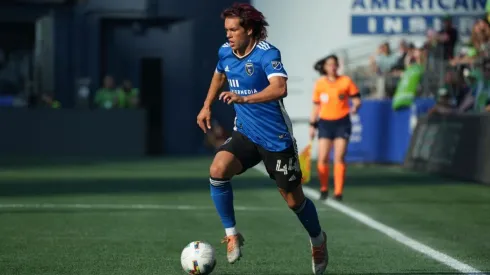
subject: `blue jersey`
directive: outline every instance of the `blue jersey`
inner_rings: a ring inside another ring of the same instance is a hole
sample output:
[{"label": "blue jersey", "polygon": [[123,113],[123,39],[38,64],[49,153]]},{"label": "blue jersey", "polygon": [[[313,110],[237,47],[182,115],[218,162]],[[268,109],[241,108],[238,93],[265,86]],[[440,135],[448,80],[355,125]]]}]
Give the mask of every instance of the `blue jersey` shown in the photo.
[{"label": "blue jersey", "polygon": [[[269,78],[276,76],[288,78],[287,74],[283,66],[281,59],[280,51],[270,44],[262,40],[256,44],[251,52],[242,58],[234,54],[228,43],[225,43],[218,51],[219,59],[216,69],[217,72],[226,74],[228,81],[230,91],[243,96],[258,93],[265,89],[269,84]],[[276,152],[285,150],[295,142],[292,132],[292,125],[284,106],[282,100],[264,103],[244,104],[234,104],[234,108],[236,113],[234,130],[238,131],[246,136],[253,142],[261,146],[266,150]]]}]

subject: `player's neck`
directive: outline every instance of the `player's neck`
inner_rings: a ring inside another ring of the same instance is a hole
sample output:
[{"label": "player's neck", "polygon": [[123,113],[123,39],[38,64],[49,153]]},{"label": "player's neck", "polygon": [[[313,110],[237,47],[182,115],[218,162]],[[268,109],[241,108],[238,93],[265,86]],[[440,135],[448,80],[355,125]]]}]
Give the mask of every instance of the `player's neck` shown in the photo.
[{"label": "player's neck", "polygon": [[240,58],[245,56],[249,54],[255,47],[257,42],[255,40],[251,39],[246,47],[242,49],[239,49],[235,51],[234,52],[235,55]]},{"label": "player's neck", "polygon": [[327,80],[328,80],[333,82],[337,80],[338,79],[338,75],[328,75],[326,76]]}]

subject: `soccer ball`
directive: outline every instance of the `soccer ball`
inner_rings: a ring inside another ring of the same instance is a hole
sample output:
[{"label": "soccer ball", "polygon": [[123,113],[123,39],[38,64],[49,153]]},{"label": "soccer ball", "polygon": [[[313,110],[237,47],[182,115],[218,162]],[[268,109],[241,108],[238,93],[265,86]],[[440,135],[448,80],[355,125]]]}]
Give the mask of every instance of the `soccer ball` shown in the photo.
[{"label": "soccer ball", "polygon": [[182,267],[187,274],[198,275],[207,275],[211,273],[214,269],[216,265],[215,249],[208,243],[200,241],[195,241],[188,244],[183,250],[181,254],[181,263]]}]

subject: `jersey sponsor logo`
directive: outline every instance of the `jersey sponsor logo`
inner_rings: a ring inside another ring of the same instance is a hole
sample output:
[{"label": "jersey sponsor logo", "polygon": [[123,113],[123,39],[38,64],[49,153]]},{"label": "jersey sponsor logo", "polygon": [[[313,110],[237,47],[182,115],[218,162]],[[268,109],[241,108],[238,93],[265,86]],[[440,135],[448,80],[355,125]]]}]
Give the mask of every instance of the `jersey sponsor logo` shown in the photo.
[{"label": "jersey sponsor logo", "polygon": [[271,63],[273,68],[276,70],[281,70],[282,68],[282,63],[279,61],[272,61]]},{"label": "jersey sponsor logo", "polygon": [[233,88],[237,88],[241,85],[239,85],[239,81],[235,79],[228,79],[229,85],[229,86]]},{"label": "jersey sponsor logo", "polygon": [[253,63],[246,63],[245,65],[245,69],[246,73],[250,76],[252,76],[254,72],[254,68]]},{"label": "jersey sponsor logo", "polygon": [[256,89],[250,90],[252,89],[240,90],[234,90],[232,89],[231,91],[236,94],[241,95],[249,95],[254,94],[258,92]]}]

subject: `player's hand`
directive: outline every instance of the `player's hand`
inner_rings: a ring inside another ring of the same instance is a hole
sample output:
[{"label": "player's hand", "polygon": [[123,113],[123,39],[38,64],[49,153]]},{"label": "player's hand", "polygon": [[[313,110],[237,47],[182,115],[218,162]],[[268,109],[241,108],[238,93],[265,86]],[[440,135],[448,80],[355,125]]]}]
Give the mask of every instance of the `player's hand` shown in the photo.
[{"label": "player's hand", "polygon": [[316,128],[314,126],[310,126],[309,129],[309,134],[310,140],[313,140],[315,138],[316,134]]},{"label": "player's hand", "polygon": [[226,103],[229,104],[235,103],[239,104],[246,103],[246,98],[238,95],[232,92],[222,92],[219,96],[219,100],[221,100]]},{"label": "player's hand", "polygon": [[210,108],[206,107],[203,107],[197,117],[197,123],[204,133],[206,133],[208,129],[211,129],[211,112]]}]

